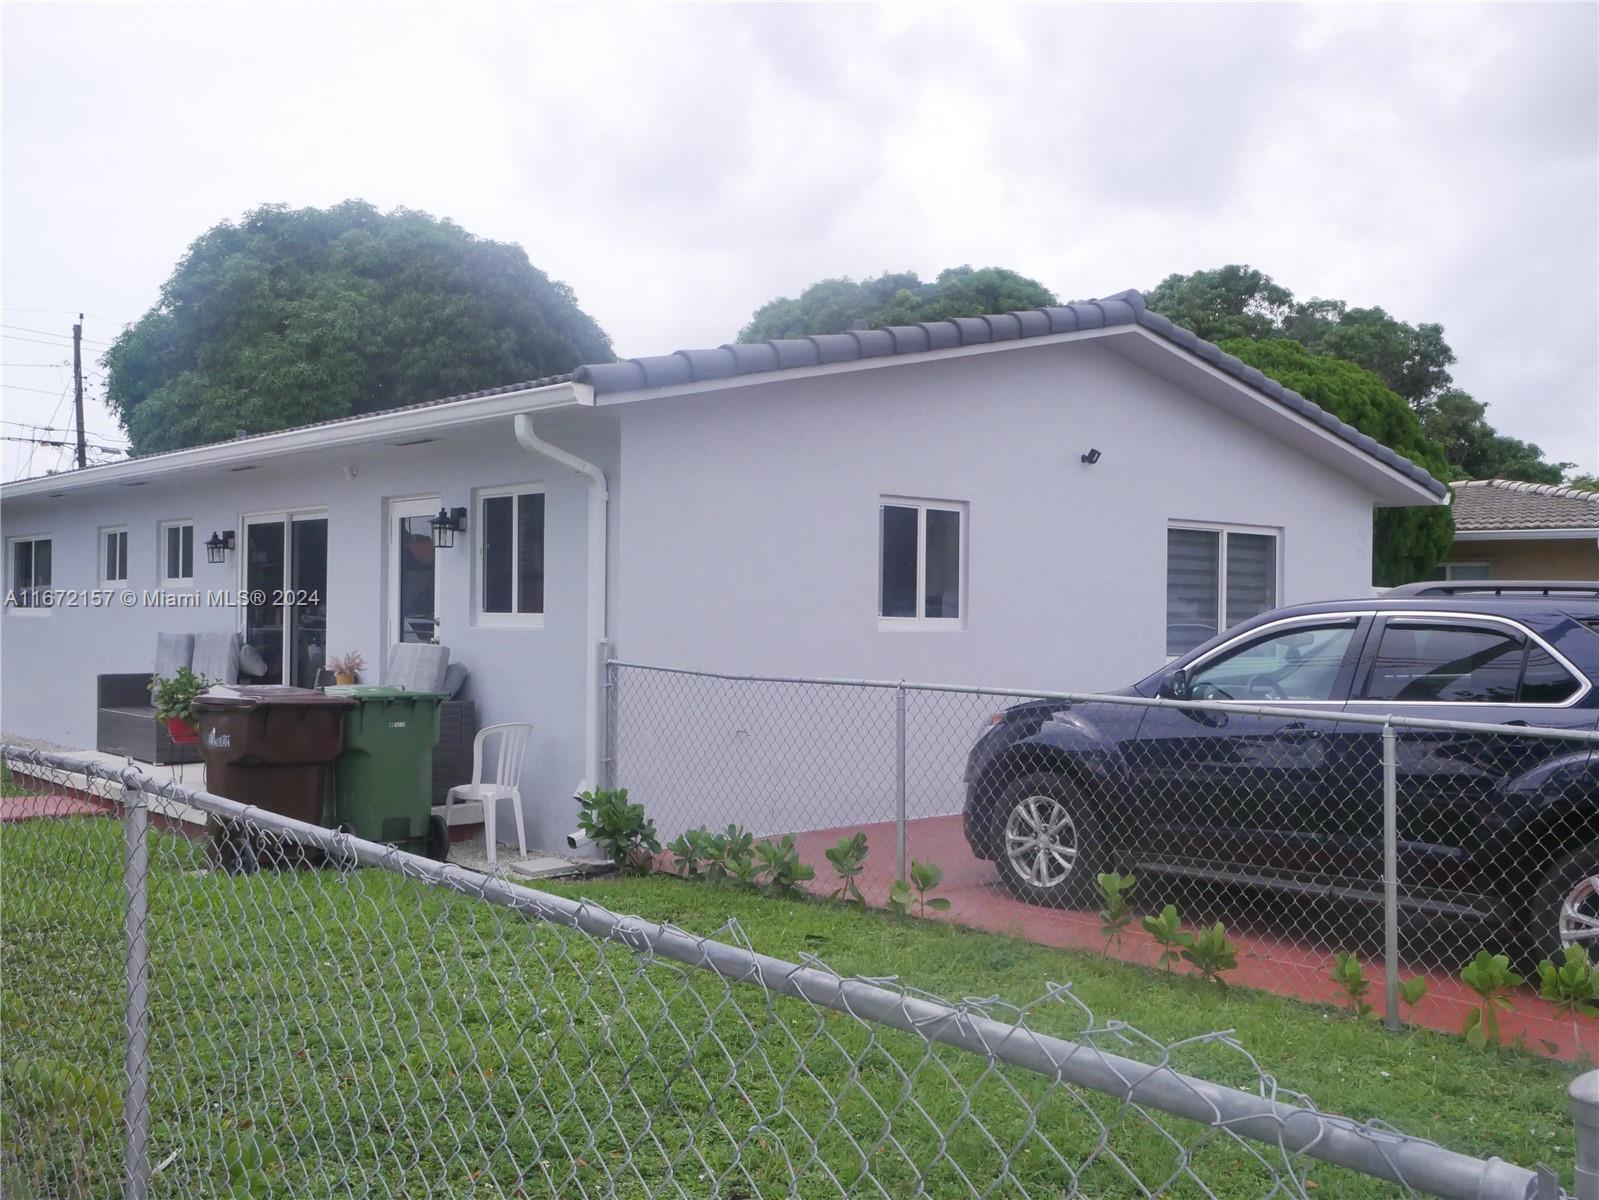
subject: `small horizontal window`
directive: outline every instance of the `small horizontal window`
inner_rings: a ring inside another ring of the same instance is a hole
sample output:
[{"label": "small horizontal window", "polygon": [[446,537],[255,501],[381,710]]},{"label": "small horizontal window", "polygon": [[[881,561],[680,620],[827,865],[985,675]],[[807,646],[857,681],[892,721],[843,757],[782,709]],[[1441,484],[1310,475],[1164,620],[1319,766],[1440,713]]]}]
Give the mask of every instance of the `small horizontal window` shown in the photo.
[{"label": "small horizontal window", "polygon": [[1277,606],[1279,539],[1275,533],[1172,524],[1167,531],[1167,588],[1166,653],[1170,656],[1182,655],[1227,629]]}]

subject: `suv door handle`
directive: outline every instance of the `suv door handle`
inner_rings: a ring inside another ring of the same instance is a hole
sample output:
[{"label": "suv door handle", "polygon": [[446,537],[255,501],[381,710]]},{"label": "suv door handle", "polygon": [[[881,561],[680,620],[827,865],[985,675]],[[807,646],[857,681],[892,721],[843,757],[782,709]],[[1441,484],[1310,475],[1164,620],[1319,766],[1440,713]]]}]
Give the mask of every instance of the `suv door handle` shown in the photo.
[{"label": "suv door handle", "polygon": [[1320,728],[1301,721],[1295,721],[1283,727],[1279,735],[1288,740],[1300,741],[1317,740],[1323,737],[1323,732]]}]

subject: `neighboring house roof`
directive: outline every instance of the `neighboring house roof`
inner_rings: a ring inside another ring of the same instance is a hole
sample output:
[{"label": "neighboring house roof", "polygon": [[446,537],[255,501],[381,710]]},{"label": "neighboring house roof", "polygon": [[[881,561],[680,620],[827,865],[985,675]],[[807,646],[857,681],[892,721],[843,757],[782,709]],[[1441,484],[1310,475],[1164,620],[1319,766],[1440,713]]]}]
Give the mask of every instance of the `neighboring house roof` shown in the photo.
[{"label": "neighboring house roof", "polygon": [[48,480],[51,488],[71,488],[134,470],[140,475],[158,473],[169,459],[172,470],[205,458],[247,456],[256,446],[263,455],[300,449],[307,431],[327,431],[342,440],[355,440],[365,427],[389,427],[394,418],[437,409],[441,424],[492,398],[542,389],[586,387],[600,395],[776,373],[895,356],[905,356],[1124,326],[1139,326],[1318,427],[1440,499],[1448,495],[1448,488],[1421,467],[1192,332],[1147,309],[1141,293],[1128,290],[1103,299],[1016,312],[926,322],[915,325],[740,344],[578,367],[575,371],[370,413],[301,425],[212,444],[117,461],[6,484],[1,491],[31,493]]},{"label": "neighboring house roof", "polygon": [[1442,498],[1448,489],[1423,468],[1194,333],[1147,309],[1141,293],[1130,289],[1100,300],[983,316],[954,318],[911,325],[679,351],[672,354],[578,367],[573,376],[600,395],[785,371],[881,357],[907,355],[1124,325],[1142,326],[1304,417]]},{"label": "neighboring house roof", "polygon": [[1458,532],[1487,533],[1498,531],[1569,530],[1599,530],[1599,492],[1561,485],[1541,484],[1501,479],[1456,481],[1452,508],[1455,527]]}]

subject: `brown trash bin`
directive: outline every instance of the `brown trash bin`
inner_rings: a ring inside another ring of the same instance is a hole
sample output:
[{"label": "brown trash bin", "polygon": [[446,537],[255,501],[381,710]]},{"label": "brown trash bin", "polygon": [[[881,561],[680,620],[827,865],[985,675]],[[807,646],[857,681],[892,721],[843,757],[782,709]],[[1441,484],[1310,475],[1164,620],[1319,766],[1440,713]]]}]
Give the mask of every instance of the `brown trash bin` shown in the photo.
[{"label": "brown trash bin", "polygon": [[191,706],[199,731],[208,791],[230,799],[313,824],[328,825],[333,805],[333,763],[343,749],[344,716],[357,702],[309,689],[280,685],[216,686],[196,697]]}]

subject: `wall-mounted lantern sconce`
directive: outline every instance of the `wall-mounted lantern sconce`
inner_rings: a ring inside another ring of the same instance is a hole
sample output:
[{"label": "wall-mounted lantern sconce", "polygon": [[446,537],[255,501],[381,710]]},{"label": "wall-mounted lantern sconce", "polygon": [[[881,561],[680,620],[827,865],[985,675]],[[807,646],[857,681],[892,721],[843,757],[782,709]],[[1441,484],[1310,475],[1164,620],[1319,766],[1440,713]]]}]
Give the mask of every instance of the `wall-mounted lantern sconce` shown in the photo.
[{"label": "wall-mounted lantern sconce", "polygon": [[1089,465],[1093,465],[1097,463],[1102,456],[1101,452],[1096,448],[1092,448],[1088,451],[1080,456],[1082,463]]},{"label": "wall-mounted lantern sconce", "polygon": [[455,507],[448,510],[441,507],[437,515],[430,520],[434,547],[439,548],[449,548],[453,546],[455,534],[465,531],[467,511],[466,507]]},{"label": "wall-mounted lantern sconce", "polygon": [[232,529],[222,533],[214,532],[205,544],[208,562],[214,564],[223,563],[226,559],[227,554],[233,550],[235,545],[235,534]]}]

